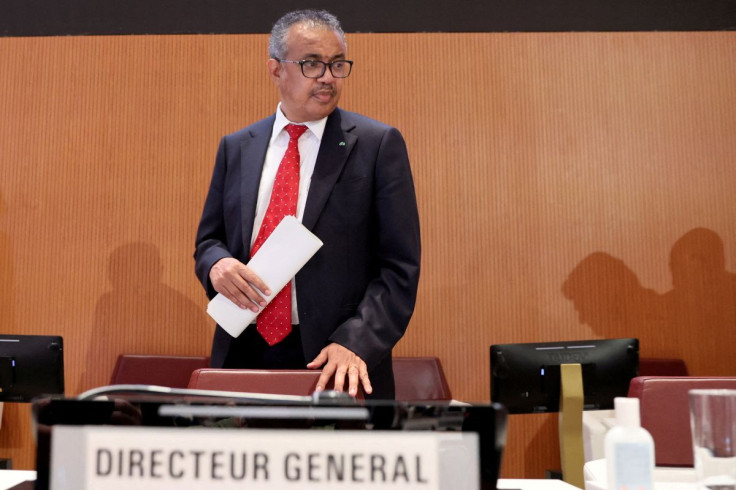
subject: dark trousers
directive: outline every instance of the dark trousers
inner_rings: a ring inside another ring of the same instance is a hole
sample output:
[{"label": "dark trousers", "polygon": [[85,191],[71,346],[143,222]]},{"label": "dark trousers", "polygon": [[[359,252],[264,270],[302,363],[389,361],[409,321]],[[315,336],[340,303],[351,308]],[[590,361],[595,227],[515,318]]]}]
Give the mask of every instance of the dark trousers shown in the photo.
[{"label": "dark trousers", "polygon": [[222,367],[233,369],[306,369],[306,361],[303,354],[301,337],[298,325],[292,327],[292,332],[283,340],[273,346],[269,346],[258,332],[255,324],[247,327],[243,333],[234,341]]}]

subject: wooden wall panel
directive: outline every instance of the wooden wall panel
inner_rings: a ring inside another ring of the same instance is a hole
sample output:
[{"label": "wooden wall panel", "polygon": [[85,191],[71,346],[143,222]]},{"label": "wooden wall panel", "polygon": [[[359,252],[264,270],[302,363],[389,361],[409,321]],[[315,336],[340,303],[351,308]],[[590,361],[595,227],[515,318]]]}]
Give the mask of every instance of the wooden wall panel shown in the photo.
[{"label": "wooden wall panel", "polygon": [[[732,195],[736,177],[736,33],[350,34],[349,51],[356,64],[341,105],[398,126],[406,137],[416,180],[423,234],[423,267],[417,311],[397,354],[440,356],[457,399],[486,402],[489,397],[488,347],[494,343],[629,336],[642,338],[642,355],[683,357],[694,375],[736,375],[731,349],[736,340],[733,284],[736,208]],[[213,325],[204,314],[206,299],[193,274],[193,239],[220,136],[273,112],[277,99],[265,72],[266,36],[165,36],[0,38],[0,328],[2,332],[64,335],[68,394],[107,382],[116,355],[121,352],[207,354]],[[552,415],[512,417],[503,475],[537,477],[560,463],[554,445],[556,421]],[[0,457],[12,456],[16,468],[33,467],[27,406],[6,407],[0,436]],[[679,287],[673,288],[670,255],[676,242],[674,269]]]}]

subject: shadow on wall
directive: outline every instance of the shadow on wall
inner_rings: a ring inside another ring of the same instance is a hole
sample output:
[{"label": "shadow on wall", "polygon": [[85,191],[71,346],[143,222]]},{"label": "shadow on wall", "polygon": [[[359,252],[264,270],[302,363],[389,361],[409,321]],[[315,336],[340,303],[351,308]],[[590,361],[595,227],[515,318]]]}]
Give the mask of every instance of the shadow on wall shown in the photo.
[{"label": "shadow on wall", "polygon": [[[706,228],[694,228],[678,239],[671,250],[669,267],[672,275],[673,289],[662,295],[642,286],[636,275],[623,261],[604,252],[595,252],[583,259],[572,271],[562,287],[563,295],[572,301],[579,315],[580,323],[589,325],[597,334],[605,338],[626,337],[639,337],[642,355],[654,357],[681,357],[687,361],[693,340],[701,352],[718,351],[718,345],[734,345],[736,341],[736,274],[726,271],[724,245],[718,234]],[[701,372],[697,374],[722,374],[710,372]]]},{"label": "shadow on wall", "polygon": [[86,369],[80,384],[80,392],[96,386],[108,384],[118,355],[124,353],[174,355],[209,355],[213,327],[200,307],[181,293],[162,282],[163,267],[158,248],[150,243],[140,243],[121,245],[110,255],[108,263],[108,275],[114,289],[102,295],[97,303],[88,346]]},{"label": "shadow on wall", "polygon": [[14,271],[12,243],[10,237],[6,232],[5,219],[7,212],[7,206],[1,191],[0,192],[0,332],[5,333],[11,333],[15,332],[15,313],[13,297],[14,287]]}]

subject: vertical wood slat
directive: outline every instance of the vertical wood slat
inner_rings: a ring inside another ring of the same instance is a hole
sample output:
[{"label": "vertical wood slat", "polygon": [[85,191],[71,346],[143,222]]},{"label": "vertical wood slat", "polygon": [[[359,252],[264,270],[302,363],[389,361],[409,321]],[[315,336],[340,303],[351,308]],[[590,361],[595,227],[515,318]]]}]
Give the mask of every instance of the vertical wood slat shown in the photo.
[{"label": "vertical wood slat", "polygon": [[[640,284],[658,295],[672,289],[668,255],[678,238],[696,226],[713,229],[726,245],[726,268],[733,271],[736,218],[732,195],[736,174],[734,33],[394,34],[350,34],[350,57],[356,60],[355,73],[347,82],[342,105],[399,127],[406,138],[412,160],[422,221],[423,269],[416,314],[397,354],[440,356],[456,398],[472,401],[489,400],[488,345],[495,343],[630,335],[641,336],[644,355],[683,357],[694,374],[736,375],[736,367],[728,355],[735,329],[720,328],[707,336],[683,323],[612,323],[602,329],[581,323],[573,303],[562,294],[562,285],[582,260],[599,250],[621,260]],[[219,137],[272,112],[278,99],[265,73],[265,36],[151,36],[0,39],[0,280],[1,331],[65,335],[68,391],[71,395],[107,381],[115,354],[126,351],[206,355],[213,325],[203,314],[206,299],[192,272],[193,240]],[[555,466],[553,416],[512,416],[504,475],[535,477]],[[32,453],[20,438],[31,428],[24,408],[7,409],[0,437],[0,455],[13,454],[17,468],[32,467]],[[604,296],[613,294],[615,270],[609,268],[594,289]]]}]

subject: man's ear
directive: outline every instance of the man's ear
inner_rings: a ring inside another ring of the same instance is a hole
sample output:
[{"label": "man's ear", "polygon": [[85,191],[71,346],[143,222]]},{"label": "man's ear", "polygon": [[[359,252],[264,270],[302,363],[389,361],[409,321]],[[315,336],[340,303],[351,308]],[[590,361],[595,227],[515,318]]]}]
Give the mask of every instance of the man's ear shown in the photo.
[{"label": "man's ear", "polygon": [[275,59],[271,58],[267,62],[267,68],[270,76],[273,81],[276,82],[279,80],[281,74],[282,64]]}]

